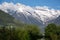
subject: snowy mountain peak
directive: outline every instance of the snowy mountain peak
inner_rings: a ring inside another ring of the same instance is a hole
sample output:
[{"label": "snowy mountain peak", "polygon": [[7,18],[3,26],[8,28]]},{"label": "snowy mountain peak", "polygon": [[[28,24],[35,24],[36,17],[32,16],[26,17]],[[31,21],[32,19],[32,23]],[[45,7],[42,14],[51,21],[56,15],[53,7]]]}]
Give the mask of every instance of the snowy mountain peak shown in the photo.
[{"label": "snowy mountain peak", "polygon": [[28,6],[18,3],[16,4],[4,2],[5,3],[0,4],[0,10],[2,10],[10,14],[11,15],[12,15],[16,18],[24,22],[29,23],[37,24],[41,25],[39,24],[44,24],[48,22],[49,21],[53,20],[60,16],[60,10],[50,9],[48,8],[50,7],[45,6],[41,7],[41,6],[32,7]]}]

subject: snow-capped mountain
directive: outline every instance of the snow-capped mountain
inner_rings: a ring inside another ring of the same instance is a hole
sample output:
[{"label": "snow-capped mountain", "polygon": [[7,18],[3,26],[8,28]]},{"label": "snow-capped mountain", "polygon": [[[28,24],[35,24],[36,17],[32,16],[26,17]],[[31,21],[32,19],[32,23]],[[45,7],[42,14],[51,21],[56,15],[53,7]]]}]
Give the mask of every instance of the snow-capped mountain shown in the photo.
[{"label": "snow-capped mountain", "polygon": [[59,17],[60,19],[60,10],[50,9],[48,8],[50,7],[42,6],[44,7],[39,6],[33,7],[28,6],[18,3],[16,4],[4,2],[5,3],[0,4],[0,10],[2,10],[8,13],[17,19],[23,22],[23,23],[27,23],[34,24],[41,26],[46,25],[48,23],[53,23],[51,22],[55,23],[53,22],[57,23],[55,22],[57,19],[57,17],[60,21]]}]

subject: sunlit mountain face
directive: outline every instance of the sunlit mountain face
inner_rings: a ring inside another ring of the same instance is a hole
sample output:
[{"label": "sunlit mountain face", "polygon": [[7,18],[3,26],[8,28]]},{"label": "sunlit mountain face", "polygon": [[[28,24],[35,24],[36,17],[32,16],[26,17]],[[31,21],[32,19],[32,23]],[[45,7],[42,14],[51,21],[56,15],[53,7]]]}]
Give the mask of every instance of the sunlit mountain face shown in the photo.
[{"label": "sunlit mountain face", "polygon": [[44,26],[48,24],[49,23],[53,23],[60,24],[60,10],[50,9],[48,8],[50,7],[42,6],[44,7],[39,6],[33,7],[28,6],[18,3],[16,4],[4,2],[5,3],[0,4],[0,10],[4,10],[3,11],[8,13],[17,19],[23,22],[24,23],[28,23],[26,24],[30,23],[28,24],[34,24],[40,26]]}]

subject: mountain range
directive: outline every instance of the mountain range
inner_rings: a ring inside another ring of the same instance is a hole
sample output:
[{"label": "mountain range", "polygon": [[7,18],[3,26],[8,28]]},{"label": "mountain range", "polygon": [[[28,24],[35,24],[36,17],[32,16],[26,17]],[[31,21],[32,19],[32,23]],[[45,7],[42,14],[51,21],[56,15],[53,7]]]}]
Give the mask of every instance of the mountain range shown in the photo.
[{"label": "mountain range", "polygon": [[34,24],[40,26],[45,26],[50,23],[53,23],[60,24],[60,10],[58,10],[52,9],[46,6],[41,7],[43,6],[39,6],[33,7],[27,6],[23,4],[18,3],[16,4],[4,2],[5,3],[0,4],[0,10],[1,10],[11,15],[18,20],[22,21],[24,23],[30,24]]}]

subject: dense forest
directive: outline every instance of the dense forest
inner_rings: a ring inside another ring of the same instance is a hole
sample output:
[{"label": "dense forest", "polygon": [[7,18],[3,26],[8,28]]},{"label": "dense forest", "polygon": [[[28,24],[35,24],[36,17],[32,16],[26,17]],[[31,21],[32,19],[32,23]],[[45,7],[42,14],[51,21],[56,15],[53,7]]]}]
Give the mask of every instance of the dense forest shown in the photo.
[{"label": "dense forest", "polygon": [[13,17],[7,13],[4,12],[0,10],[0,40],[60,40],[60,26],[52,23],[47,25],[45,28],[45,30],[43,34],[40,30],[40,27],[39,27],[35,25],[29,24],[25,24],[21,22],[18,20],[17,20]]}]

